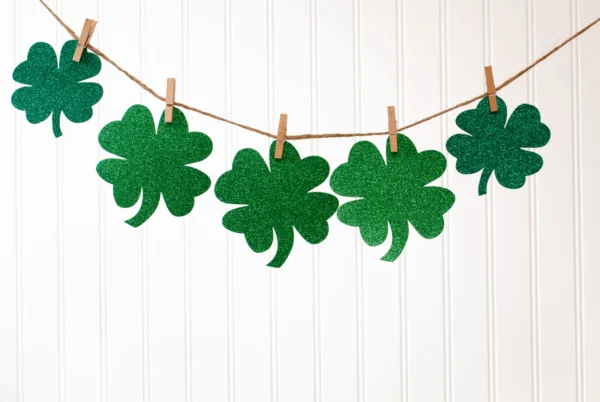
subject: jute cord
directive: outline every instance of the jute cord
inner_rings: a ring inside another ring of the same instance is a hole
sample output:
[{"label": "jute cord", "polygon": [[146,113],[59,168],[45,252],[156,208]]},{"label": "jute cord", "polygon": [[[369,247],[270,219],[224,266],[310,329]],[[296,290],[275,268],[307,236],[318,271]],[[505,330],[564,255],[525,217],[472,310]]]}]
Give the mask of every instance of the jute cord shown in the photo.
[{"label": "jute cord", "polygon": [[[522,76],[588,30],[600,21],[599,17],[592,22],[568,38],[525,68],[496,87],[497,92],[508,86]],[[165,98],[115,62],[99,49],[89,44],[87,48],[96,54],[146,91],[160,101],[165,102]],[[227,123],[261,135],[276,139],[276,135],[267,132],[214,114],[180,102],[175,102],[175,106],[204,115],[213,119]],[[286,136],[286,140],[301,140],[308,139],[362,137],[384,135],[389,135],[388,131],[380,132],[352,133],[299,134]],[[484,93],[462,102],[429,116],[397,129],[398,133],[421,124],[438,117],[488,96],[488,93]],[[42,0],[39,1],[57,21],[75,40],[79,40],[79,36]]]}]

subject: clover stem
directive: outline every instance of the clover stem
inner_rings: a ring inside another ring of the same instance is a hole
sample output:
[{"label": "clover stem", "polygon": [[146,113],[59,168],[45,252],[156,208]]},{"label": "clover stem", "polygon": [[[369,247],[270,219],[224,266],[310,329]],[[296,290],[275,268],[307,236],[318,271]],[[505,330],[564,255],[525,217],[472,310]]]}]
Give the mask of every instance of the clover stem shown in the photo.
[{"label": "clover stem", "polygon": [[485,195],[487,192],[487,185],[493,171],[494,170],[485,167],[480,178],[478,190],[479,194],[479,196]]},{"label": "clover stem", "polygon": [[53,131],[55,138],[58,138],[63,135],[60,127],[60,123],[61,111],[59,110],[54,110],[52,113],[52,125]]},{"label": "clover stem", "polygon": [[138,227],[142,224],[146,222],[156,210],[158,206],[160,199],[160,191],[150,190],[144,189],[142,202],[140,209],[136,215],[132,218],[126,221],[126,223],[134,227]]},{"label": "clover stem", "polygon": [[391,262],[395,261],[401,254],[405,246],[408,239],[409,230],[407,220],[405,223],[395,222],[390,221],[392,240],[391,246],[387,254],[382,257],[381,260]]},{"label": "clover stem", "polygon": [[293,228],[292,226],[283,227],[275,228],[275,233],[277,240],[277,251],[275,257],[267,265],[271,267],[278,268],[282,266],[285,262],[290,254],[293,246],[294,237]]}]

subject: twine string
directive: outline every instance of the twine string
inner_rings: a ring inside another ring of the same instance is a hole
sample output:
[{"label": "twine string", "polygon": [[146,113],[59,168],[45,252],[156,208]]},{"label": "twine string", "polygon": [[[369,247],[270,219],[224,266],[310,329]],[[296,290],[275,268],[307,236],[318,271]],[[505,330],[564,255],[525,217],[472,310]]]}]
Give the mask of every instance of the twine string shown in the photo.
[{"label": "twine string", "polygon": [[[509,85],[528,72],[572,41],[580,36],[600,21],[599,17],[589,24],[568,38],[548,52],[536,60],[531,64],[496,87],[497,92]],[[87,48],[96,54],[158,100],[165,102],[166,99],[139,79],[119,65],[98,48],[88,44]],[[268,132],[258,129],[242,123],[231,120],[180,102],[175,102],[174,105],[187,110],[201,114],[210,118],[230,124],[255,133],[275,139],[277,136]],[[303,140],[308,139],[362,137],[384,135],[389,135],[388,131],[381,132],[351,133],[298,134],[286,136],[286,140]],[[426,122],[450,112],[454,110],[468,105],[487,96],[487,93],[483,93],[443,110],[402,127],[398,128],[396,132],[401,132]],[[46,4],[44,0],[39,0],[46,9],[69,34],[73,39],[78,40],[79,36]]]}]

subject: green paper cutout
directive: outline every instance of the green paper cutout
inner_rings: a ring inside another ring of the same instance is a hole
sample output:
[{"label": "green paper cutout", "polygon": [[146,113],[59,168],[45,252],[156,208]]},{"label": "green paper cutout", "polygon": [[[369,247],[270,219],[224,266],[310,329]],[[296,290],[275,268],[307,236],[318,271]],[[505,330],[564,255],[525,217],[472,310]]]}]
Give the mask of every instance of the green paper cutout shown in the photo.
[{"label": "green paper cutout", "polygon": [[339,166],[332,174],[330,184],[334,192],[342,196],[361,198],[343,204],[339,209],[337,214],[340,221],[347,225],[359,227],[361,235],[366,244],[370,246],[377,246],[383,243],[388,235],[388,222],[391,229],[392,243],[388,252],[381,259],[390,262],[395,261],[401,254],[408,239],[410,222],[420,235],[428,239],[436,237],[444,230],[444,215],[451,208],[455,200],[454,194],[448,189],[426,185],[440,177],[446,169],[446,159],[439,151],[430,150],[419,153],[410,139],[402,134],[397,134],[398,152],[392,154],[388,137],[386,145],[386,162],[375,145],[367,141],[358,142],[352,147],[347,162]]},{"label": "green paper cutout", "polygon": [[92,106],[99,102],[103,94],[103,89],[98,83],[88,82],[79,82],[98,75],[101,69],[101,62],[98,56],[85,50],[78,64],[72,60],[78,41],[70,40],[63,45],[60,56],[60,63],[58,67],[56,54],[52,46],[44,42],[35,43],[29,50],[27,60],[18,65],[13,72],[13,79],[17,82],[29,86],[18,88],[12,95],[12,103],[15,108],[25,111],[27,120],[34,125],[45,121],[52,113],[52,126],[55,138],[61,137],[60,118],[62,112],[71,122],[80,123],[88,121],[93,115]]},{"label": "green paper cutout", "polygon": [[457,158],[456,167],[457,171],[463,174],[473,174],[483,170],[479,183],[478,191],[480,196],[486,194],[488,181],[494,171],[498,182],[506,188],[513,189],[521,188],[525,183],[527,176],[537,173],[543,167],[543,158],[539,155],[521,148],[536,148],[545,146],[550,141],[550,129],[541,122],[541,117],[537,108],[528,104],[523,104],[517,107],[507,121],[507,110],[505,102],[497,96],[498,112],[491,113],[488,98],[484,97],[479,103],[476,109],[465,111],[459,114],[456,120],[457,126],[470,135],[462,134],[456,134],[449,138],[446,145],[448,152]]},{"label": "green paper cutout", "polygon": [[226,213],[222,221],[225,228],[236,233],[243,233],[250,248],[257,253],[267,251],[273,243],[273,230],[277,239],[277,253],[268,266],[279,268],[284,264],[292,250],[294,241],[294,227],[309,244],[317,244],[325,240],[329,231],[328,220],[335,212],[339,204],[337,198],[329,193],[309,192],[327,179],[330,169],[326,160],[318,156],[312,156],[302,159],[295,148],[288,142],[284,143],[283,158],[277,161],[274,157],[276,141],[273,141],[270,148],[270,170],[258,152],[252,149],[242,149],[235,156],[231,170],[223,174],[218,180],[215,186],[215,195],[223,203],[245,205]]},{"label": "green paper cutout", "polygon": [[149,219],[157,208],[162,194],[168,209],[172,215],[180,217],[192,212],[195,198],[208,190],[211,183],[210,178],[201,171],[186,165],[206,159],[212,153],[212,140],[204,133],[188,131],[188,124],[184,114],[177,108],[173,108],[173,123],[164,123],[164,111],[156,131],[151,111],[143,105],[134,105],[127,110],[122,120],[109,123],[99,133],[99,143],[103,149],[124,159],[104,159],[97,164],[97,172],[102,179],[113,185],[114,198],[118,207],[129,208],[136,204],[143,189],[143,199],[139,212],[125,223],[137,228]]}]

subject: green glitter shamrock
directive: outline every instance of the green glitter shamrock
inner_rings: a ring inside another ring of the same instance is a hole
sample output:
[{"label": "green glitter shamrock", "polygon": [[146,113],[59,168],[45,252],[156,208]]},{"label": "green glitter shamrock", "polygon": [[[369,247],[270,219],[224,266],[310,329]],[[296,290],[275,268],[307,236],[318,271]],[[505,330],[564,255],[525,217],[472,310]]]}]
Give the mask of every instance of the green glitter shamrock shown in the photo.
[{"label": "green glitter shamrock", "polygon": [[119,207],[128,208],[135,205],[143,189],[143,199],[139,212],[126,222],[135,228],[147,221],[157,208],[162,194],[167,207],[174,216],[184,216],[192,211],[194,204],[194,198],[207,191],[211,182],[209,176],[194,168],[186,165],[206,159],[212,151],[212,140],[206,135],[199,132],[189,132],[187,120],[182,112],[177,108],[173,108],[173,123],[165,123],[163,113],[156,132],[153,118],[149,109],[142,105],[134,105],[127,110],[122,120],[109,123],[99,133],[99,142],[103,149],[124,159],[104,159],[97,164],[97,171],[101,178],[112,184],[115,201]]},{"label": "green glitter shamrock", "polygon": [[396,260],[402,252],[408,239],[410,222],[420,235],[428,239],[436,237],[444,230],[444,215],[452,206],[456,198],[451,191],[444,188],[425,185],[440,177],[446,169],[446,158],[439,152],[431,150],[419,153],[410,139],[400,133],[397,137],[398,143],[398,152],[392,154],[388,137],[386,148],[387,152],[387,164],[374,144],[367,141],[358,142],[352,147],[347,162],[335,169],[330,180],[331,187],[337,195],[360,198],[344,204],[340,207],[337,214],[340,221],[347,225],[359,227],[362,238],[370,247],[382,244],[388,236],[388,223],[391,229],[392,240],[391,247],[382,260],[391,262]]},{"label": "green glitter shamrock", "polygon": [[34,125],[45,121],[52,113],[52,125],[54,136],[58,138],[62,135],[60,124],[60,117],[63,112],[70,121],[80,123],[88,121],[93,115],[92,106],[99,102],[103,94],[103,89],[99,84],[91,82],[79,82],[98,75],[101,69],[101,62],[98,56],[85,50],[79,63],[72,60],[78,41],[70,40],[63,45],[60,56],[60,64],[57,65],[57,59],[55,51],[48,43],[40,42],[33,44],[29,50],[27,60],[18,65],[13,72],[13,79],[17,82],[28,86],[17,89],[12,96],[12,103],[15,108],[25,111],[27,120]]},{"label": "green glitter shamrock", "polygon": [[487,191],[487,184],[494,170],[498,183],[509,189],[516,189],[521,187],[525,184],[526,176],[535,174],[542,168],[543,160],[540,155],[521,148],[536,148],[545,146],[550,141],[550,129],[541,122],[540,114],[537,108],[528,104],[523,104],[517,107],[507,121],[507,112],[506,103],[497,96],[498,112],[490,112],[489,101],[486,97],[479,102],[476,109],[463,112],[459,114],[456,120],[458,127],[472,135],[456,134],[449,138],[446,145],[448,152],[457,158],[456,169],[463,174],[473,174],[483,170],[479,183],[478,193],[483,196]]},{"label": "green glitter shamrock", "polygon": [[327,237],[329,229],[327,220],[335,213],[339,204],[337,198],[330,194],[310,191],[325,181],[329,174],[329,166],[326,160],[317,156],[312,156],[302,159],[295,148],[288,142],[284,143],[283,159],[278,160],[274,158],[276,140],[270,146],[270,170],[258,152],[252,149],[242,149],[235,156],[231,170],[223,174],[218,180],[215,186],[215,194],[220,201],[230,204],[246,205],[225,213],[222,222],[226,229],[238,233],[243,233],[250,248],[255,252],[260,253],[269,249],[273,242],[273,230],[277,238],[277,253],[268,266],[279,268],[284,264],[292,250],[294,239],[294,227],[309,244],[318,244]]}]

